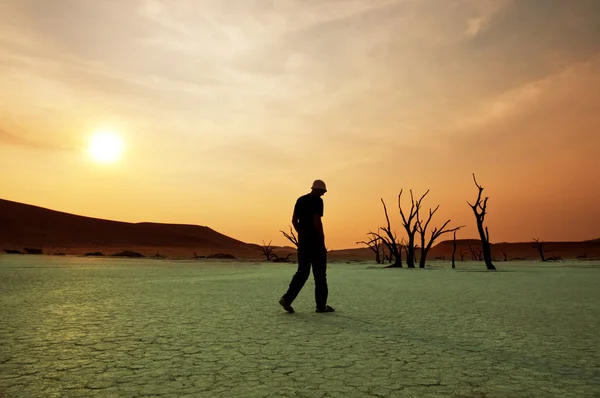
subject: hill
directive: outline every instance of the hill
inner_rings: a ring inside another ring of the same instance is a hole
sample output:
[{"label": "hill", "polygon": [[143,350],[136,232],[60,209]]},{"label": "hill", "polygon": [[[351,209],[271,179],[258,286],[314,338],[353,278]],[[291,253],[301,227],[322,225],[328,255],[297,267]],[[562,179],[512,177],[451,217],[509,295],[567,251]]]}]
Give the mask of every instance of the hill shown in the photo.
[{"label": "hill", "polygon": [[[556,255],[565,259],[586,258],[600,258],[600,240],[590,240],[580,242],[543,242],[543,247],[546,257]],[[507,260],[516,259],[535,260],[539,260],[540,256],[533,242],[502,242],[491,244],[493,258],[497,261],[501,261],[505,259],[505,253]],[[364,260],[369,260],[374,259],[374,253],[366,247],[352,249],[336,250],[329,252],[328,258],[333,259]],[[481,248],[481,242],[476,239],[463,239],[457,241],[456,259],[461,260],[461,252],[463,260],[472,260],[474,255],[476,256]],[[428,256],[429,261],[438,258],[442,258],[446,260],[450,260],[453,252],[453,240],[447,240],[439,243],[432,248]],[[417,258],[419,254],[417,251]]]},{"label": "hill", "polygon": [[0,249],[21,249],[25,247],[43,248],[45,253],[62,252],[69,254],[81,254],[92,251],[111,253],[126,249],[139,251],[146,255],[152,255],[156,253],[178,255],[190,257],[196,252],[199,256],[219,252],[253,253],[257,251],[257,246],[234,239],[205,226],[177,224],[166,224],[145,222],[141,223],[131,223],[107,220],[75,215],[26,204],[0,199]]}]

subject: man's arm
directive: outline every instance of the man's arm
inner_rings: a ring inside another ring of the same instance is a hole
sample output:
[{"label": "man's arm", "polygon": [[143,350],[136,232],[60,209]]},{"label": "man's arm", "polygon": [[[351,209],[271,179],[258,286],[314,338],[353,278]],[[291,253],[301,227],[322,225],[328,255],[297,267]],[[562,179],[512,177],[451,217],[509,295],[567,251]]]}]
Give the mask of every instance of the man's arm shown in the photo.
[{"label": "man's arm", "polygon": [[325,236],[324,238],[324,233],[322,221],[323,211],[323,206],[324,208],[323,202],[321,198],[318,198],[315,215],[314,213],[313,218],[313,220],[314,226],[317,232],[324,242]]},{"label": "man's arm", "polygon": [[298,231],[299,233],[299,225],[298,218],[295,211],[294,212],[292,218],[292,222],[293,226],[297,233]]},{"label": "man's arm", "polygon": [[292,224],[297,233],[298,232],[300,227],[298,218],[299,210],[299,205],[300,199],[298,199],[295,204],[294,207],[292,218]]},{"label": "man's arm", "polygon": [[320,237],[324,240],[324,233],[322,221],[322,216],[319,214],[315,214],[313,217],[313,222],[316,230]]}]

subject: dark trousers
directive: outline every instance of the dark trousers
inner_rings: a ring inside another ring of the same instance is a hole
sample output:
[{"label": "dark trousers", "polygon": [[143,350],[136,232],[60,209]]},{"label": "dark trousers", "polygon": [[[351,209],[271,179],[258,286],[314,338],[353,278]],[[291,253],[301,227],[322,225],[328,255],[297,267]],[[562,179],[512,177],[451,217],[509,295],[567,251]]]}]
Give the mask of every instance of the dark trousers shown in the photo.
[{"label": "dark trousers", "polygon": [[310,274],[311,264],[315,283],[315,299],[317,308],[323,308],[327,305],[328,289],[326,276],[327,258],[327,253],[323,243],[308,243],[304,244],[301,242],[298,249],[298,268],[291,281],[288,290],[283,296],[287,303],[291,304],[294,301],[306,282]]}]

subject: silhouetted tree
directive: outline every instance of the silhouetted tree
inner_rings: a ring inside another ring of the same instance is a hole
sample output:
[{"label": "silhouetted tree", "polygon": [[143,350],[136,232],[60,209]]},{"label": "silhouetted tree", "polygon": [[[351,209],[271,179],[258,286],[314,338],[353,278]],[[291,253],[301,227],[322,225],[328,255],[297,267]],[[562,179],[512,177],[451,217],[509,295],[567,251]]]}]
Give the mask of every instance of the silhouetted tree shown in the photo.
[{"label": "silhouetted tree", "polygon": [[376,235],[381,239],[381,243],[388,249],[390,261],[390,267],[397,267],[402,268],[402,263],[401,248],[398,243],[396,234],[392,231],[386,206],[384,200],[380,198],[384,208],[384,212],[386,219],[386,226],[379,228],[385,233],[383,234],[377,233]]},{"label": "silhouetted tree", "polygon": [[[400,242],[405,254],[406,258],[408,258],[409,254],[409,252],[407,242],[405,238],[402,238]],[[420,246],[416,244],[414,246],[413,254],[412,252],[413,258],[413,263],[416,263],[417,261],[417,252],[422,248],[418,247]]]},{"label": "silhouetted tree", "polygon": [[386,263],[391,264],[392,262],[392,258],[389,253],[385,251],[385,246],[383,246],[381,247],[382,255],[382,264],[388,262]]},{"label": "silhouetted tree", "polygon": [[372,239],[365,241],[360,241],[355,243],[359,244],[363,244],[367,245],[369,249],[375,253],[376,261],[377,264],[382,264],[386,259],[381,257],[381,249],[383,249],[381,241],[382,241],[378,234],[370,231],[367,235]]},{"label": "silhouetted tree", "polygon": [[293,226],[289,226],[290,233],[289,234],[281,230],[280,231],[284,236],[285,237],[297,248],[298,248],[298,241],[297,236],[296,236],[292,227]]},{"label": "silhouetted tree", "polygon": [[273,248],[271,245],[272,240],[267,245],[263,240],[263,245],[260,249],[263,255],[265,255],[267,261],[269,261],[272,259],[273,255]]},{"label": "silhouetted tree", "polygon": [[499,249],[503,255],[504,259],[503,261],[506,261],[504,262],[508,261],[507,253],[502,249]]},{"label": "silhouetted tree", "polygon": [[457,246],[456,239],[456,232],[458,231],[454,231],[453,236],[453,245],[452,262],[452,268],[455,268],[455,258]]},{"label": "silhouetted tree", "polygon": [[276,262],[289,262],[289,259],[292,254],[293,253],[289,253],[284,257],[279,257],[277,254],[273,253],[271,257],[271,261]]},{"label": "silhouetted tree", "polygon": [[467,201],[467,202],[472,209],[476,218],[477,226],[480,237],[482,243],[483,255],[486,267],[489,270],[496,270],[496,269],[492,262],[491,248],[488,228],[483,226],[487,208],[488,197],[482,200],[482,193],[484,188],[478,184],[474,172],[473,175],[473,179],[478,189],[478,196],[476,202],[473,204]]},{"label": "silhouetted tree", "polygon": [[402,239],[401,237],[400,243],[406,257],[406,259],[408,255],[408,251],[406,239],[403,237]]},{"label": "silhouetted tree", "polygon": [[429,215],[428,219],[424,223],[420,220],[420,216],[418,212],[416,216],[417,220],[416,224],[418,232],[419,232],[421,241],[421,254],[419,262],[419,268],[425,268],[426,263],[427,255],[433,244],[438,237],[446,233],[454,232],[463,227],[461,226],[451,229],[445,229],[451,220],[447,220],[439,230],[436,226],[431,232],[431,235],[428,242],[426,242],[426,235],[428,226],[431,221],[433,216],[439,208],[439,204],[434,210],[429,209]]},{"label": "silhouetted tree", "polygon": [[476,250],[476,249],[469,245],[469,249],[472,254],[472,260],[477,261],[482,261],[483,259],[483,251],[480,249]]},{"label": "silhouetted tree", "polygon": [[[430,190],[427,190],[416,202],[413,196],[412,190],[410,190],[411,206],[408,217],[405,215],[401,205],[401,196],[404,190],[401,190],[398,196],[398,205],[402,219],[402,223],[407,235],[406,251],[407,253],[407,268],[415,268],[415,237],[418,227],[417,217],[421,206],[422,201]],[[425,246],[421,245],[421,250],[423,250]]]},{"label": "silhouetted tree", "polygon": [[543,246],[543,243],[545,242],[538,240],[540,239],[533,238],[533,241],[536,248],[540,255],[541,259],[542,262],[546,262],[547,260],[545,257]]}]

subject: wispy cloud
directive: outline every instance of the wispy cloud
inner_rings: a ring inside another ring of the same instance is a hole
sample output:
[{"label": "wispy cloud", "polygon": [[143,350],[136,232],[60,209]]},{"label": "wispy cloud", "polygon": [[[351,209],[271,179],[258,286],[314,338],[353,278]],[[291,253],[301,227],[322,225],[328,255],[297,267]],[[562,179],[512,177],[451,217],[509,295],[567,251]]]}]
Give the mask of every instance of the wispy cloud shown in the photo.
[{"label": "wispy cloud", "polygon": [[38,141],[29,137],[21,132],[22,133],[13,133],[8,131],[0,125],[0,145],[6,145],[26,147],[26,148],[60,150],[69,149],[52,143]]},{"label": "wispy cloud", "polygon": [[18,145],[36,147],[40,146],[37,143],[30,141],[23,137],[12,134],[0,128],[0,142],[5,144],[14,145]]}]

